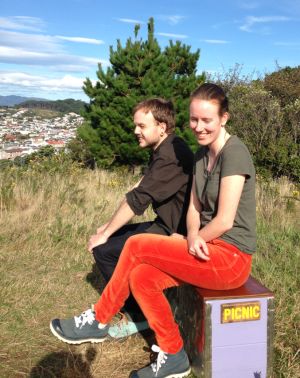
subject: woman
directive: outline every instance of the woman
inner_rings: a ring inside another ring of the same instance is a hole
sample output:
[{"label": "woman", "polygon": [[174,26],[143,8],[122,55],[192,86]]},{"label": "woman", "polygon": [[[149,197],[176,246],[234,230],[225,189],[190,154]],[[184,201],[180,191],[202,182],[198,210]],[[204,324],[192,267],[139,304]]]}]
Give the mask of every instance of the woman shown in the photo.
[{"label": "woman", "polygon": [[119,310],[131,291],[134,295],[156,336],[159,346],[153,349],[159,353],[156,362],[133,373],[132,377],[146,378],[155,377],[185,377],[190,371],[190,366],[177,325],[174,320],[170,306],[162,290],[179,285],[183,282],[205,288],[223,290],[239,287],[247,280],[251,270],[251,258],[256,246],[255,227],[255,171],[248,149],[236,136],[231,136],[224,127],[229,118],[228,101],[222,89],[214,84],[203,84],[192,93],[190,103],[190,125],[200,146],[195,158],[193,185],[187,218],[188,240],[178,235],[172,237],[148,234],[133,236],[126,243],[113,276],[93,310],[89,310],[77,317],[65,320],[54,319],[50,325],[52,332],[63,341],[76,344],[89,341],[99,343],[107,337],[110,320]]}]

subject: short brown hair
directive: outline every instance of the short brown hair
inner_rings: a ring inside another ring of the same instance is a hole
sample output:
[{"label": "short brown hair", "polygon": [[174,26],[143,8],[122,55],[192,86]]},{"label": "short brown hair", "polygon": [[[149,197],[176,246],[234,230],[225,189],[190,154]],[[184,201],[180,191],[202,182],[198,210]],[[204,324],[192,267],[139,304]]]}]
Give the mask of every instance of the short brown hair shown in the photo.
[{"label": "short brown hair", "polygon": [[146,113],[151,112],[154,118],[158,122],[162,122],[166,124],[166,132],[169,134],[173,132],[175,128],[175,110],[172,101],[161,98],[153,98],[151,99],[145,100],[139,103],[134,107],[133,112],[133,116],[137,111],[142,110]]}]

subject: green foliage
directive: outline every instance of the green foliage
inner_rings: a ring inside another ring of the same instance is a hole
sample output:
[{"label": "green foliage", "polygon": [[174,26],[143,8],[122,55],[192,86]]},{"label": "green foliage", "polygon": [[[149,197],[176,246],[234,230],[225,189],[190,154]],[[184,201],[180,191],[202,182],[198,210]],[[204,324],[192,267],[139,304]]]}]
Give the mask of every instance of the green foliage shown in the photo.
[{"label": "green foliage", "polygon": [[177,113],[176,129],[178,133],[191,141],[190,131],[184,128],[188,120],[188,101],[190,92],[204,80],[204,75],[197,76],[196,67],[199,56],[199,49],[194,53],[190,52],[190,47],[179,42],[174,43],[170,41],[169,45],[163,51],[154,37],[154,20],[150,19],[148,25],[148,35],[147,40],[138,39],[139,25],[135,27],[134,32],[135,38],[128,38],[124,47],[118,39],[116,48],[110,47],[110,58],[111,66],[105,72],[100,63],[97,73],[98,80],[94,86],[90,79],[85,80],[84,91],[90,99],[90,103],[86,108],[84,115],[86,122],[78,131],[78,139],[86,145],[87,156],[94,158],[98,165],[106,167],[113,165],[134,165],[144,163],[148,157],[147,151],[141,150],[136,142],[133,132],[132,109],[138,102],[151,97],[165,97],[174,101]]},{"label": "green foliage", "polygon": [[[205,80],[204,74],[198,76],[196,72],[199,50],[193,53],[188,45],[170,41],[168,46],[162,50],[154,36],[154,22],[152,18],[148,21],[148,35],[146,41],[139,38],[140,25],[134,27],[134,38],[128,38],[124,46],[118,40],[115,48],[110,47],[110,59],[111,65],[105,72],[100,63],[97,73],[98,81],[93,85],[90,79],[85,79],[84,90],[90,100],[84,111],[85,123],[78,130],[77,139],[69,144],[69,148],[73,158],[89,166],[109,167],[119,165],[139,165],[145,163],[148,153],[138,147],[133,134],[132,109],[136,103],[146,98],[158,96],[172,99],[176,109],[176,132],[186,140],[194,151],[198,146],[188,126],[188,105],[190,92]],[[257,171],[264,177],[273,177],[286,176],[295,181],[300,179],[299,137],[300,113],[300,66],[293,68],[287,67],[267,75],[262,79],[253,80],[252,75],[242,76],[242,66],[237,64],[225,74],[209,78],[223,87],[228,94],[230,101],[231,119],[229,123],[230,131],[238,135],[247,145],[253,156]]]},{"label": "green foliage", "polygon": [[[67,151],[69,152],[69,156],[72,161],[74,161],[78,162],[84,166],[87,167],[94,168],[95,166],[95,160],[90,149],[88,148],[88,143],[83,141],[83,139],[77,137],[77,138],[71,140],[67,145]],[[81,128],[82,132],[86,134],[85,139],[86,142],[89,135],[87,134],[90,130],[92,134],[93,130],[87,127],[88,128],[83,128],[82,129],[82,126],[77,129],[78,136],[81,132]],[[96,139],[93,143],[96,148],[98,145],[98,139],[96,135]],[[90,147],[91,143],[89,143]]]},{"label": "green foliage", "polygon": [[32,161],[40,160],[41,159],[50,157],[54,156],[55,152],[55,151],[54,147],[50,146],[47,146],[40,148],[38,151],[31,154],[26,158],[25,158],[28,163]]},{"label": "green foliage", "polygon": [[71,154],[64,150],[58,152],[51,146],[45,146],[36,152],[32,153],[32,154],[20,157],[16,157],[13,161],[9,160],[0,160],[0,173],[8,172],[8,175],[14,175],[14,173],[21,175],[25,173],[31,172],[35,173],[40,172],[46,172],[50,175],[55,173],[68,174],[81,168],[83,165],[77,162],[75,162]]},{"label": "green foliage", "polygon": [[210,81],[214,82],[222,86],[229,97],[231,118],[228,124],[231,132],[238,135],[246,144],[253,156],[258,173],[264,177],[275,177],[286,176],[296,182],[300,180],[300,165],[299,150],[300,142],[299,138],[300,122],[300,66],[293,68],[289,67],[281,68],[263,78],[253,80],[253,74],[242,75],[242,66],[237,64],[226,72],[209,77]]},{"label": "green foliage", "polygon": [[298,99],[300,99],[300,66],[293,68],[290,67],[280,68],[276,71],[266,76],[263,81],[265,89],[272,93],[275,97],[279,99],[280,103],[284,106],[293,103]]},{"label": "green foliage", "polygon": [[300,177],[299,140],[300,101],[296,99],[293,103],[283,106],[279,97],[274,96],[271,92],[266,89],[263,81],[253,81],[250,83],[244,83],[231,86],[229,93],[231,119],[229,123],[229,130],[240,137],[247,145],[253,157],[258,172],[265,177],[270,176],[277,177],[286,176],[293,180],[299,181]]},{"label": "green foliage", "polygon": [[253,80],[254,72],[249,74],[242,74],[243,65],[237,63],[231,68],[226,71],[221,72],[217,72],[208,76],[208,81],[213,82],[219,85],[223,88],[226,93],[230,93],[233,88],[237,86],[241,86],[250,84]]}]

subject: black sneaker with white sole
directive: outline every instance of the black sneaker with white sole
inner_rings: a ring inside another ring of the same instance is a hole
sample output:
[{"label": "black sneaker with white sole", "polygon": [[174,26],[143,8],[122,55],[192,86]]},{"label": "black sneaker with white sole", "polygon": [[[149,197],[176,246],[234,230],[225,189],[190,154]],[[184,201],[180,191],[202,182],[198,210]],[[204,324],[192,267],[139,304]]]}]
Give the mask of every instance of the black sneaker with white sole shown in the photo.
[{"label": "black sneaker with white sole", "polygon": [[50,325],[50,329],[53,334],[59,339],[67,343],[72,344],[79,344],[87,342],[98,343],[104,341],[108,335],[109,324],[103,328],[99,328],[99,322],[95,318],[95,314],[93,310],[89,309],[78,316],[68,319],[55,319],[51,320]]},{"label": "black sneaker with white sole", "polygon": [[191,370],[188,358],[186,353],[183,347],[177,354],[169,354],[161,351],[159,347],[153,344],[152,349],[154,352],[158,352],[157,360],[153,363],[139,370],[135,371],[131,373],[130,378],[181,378],[186,377],[190,374]]}]

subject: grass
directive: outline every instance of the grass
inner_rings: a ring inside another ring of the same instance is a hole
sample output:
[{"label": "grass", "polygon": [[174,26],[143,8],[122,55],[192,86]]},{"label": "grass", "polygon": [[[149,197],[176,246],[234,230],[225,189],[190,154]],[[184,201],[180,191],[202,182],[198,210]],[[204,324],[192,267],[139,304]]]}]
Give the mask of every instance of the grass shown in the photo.
[{"label": "grass", "polygon": [[[86,171],[75,165],[61,163],[51,168],[38,162],[29,169],[11,168],[0,171],[0,304],[0,332],[1,336],[0,353],[0,377],[88,377],[128,377],[129,372],[149,362],[149,340],[139,337],[132,337],[121,343],[113,341],[92,345],[70,346],[56,340],[49,332],[49,320],[54,317],[68,317],[79,313],[97,300],[101,284],[94,273],[93,260],[86,247],[88,237],[111,215],[123,194],[127,191],[137,178],[124,171],[109,172],[99,171]],[[300,315],[299,284],[299,230],[296,225],[299,220],[299,189],[285,180],[258,183],[258,221],[259,247],[254,259],[253,275],[258,278],[275,293],[276,304],[274,349],[275,353],[274,377],[285,377],[294,378],[300,376],[299,357],[299,320]],[[139,221],[151,218],[153,214],[149,210]]]}]

